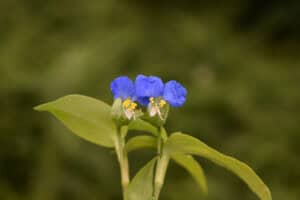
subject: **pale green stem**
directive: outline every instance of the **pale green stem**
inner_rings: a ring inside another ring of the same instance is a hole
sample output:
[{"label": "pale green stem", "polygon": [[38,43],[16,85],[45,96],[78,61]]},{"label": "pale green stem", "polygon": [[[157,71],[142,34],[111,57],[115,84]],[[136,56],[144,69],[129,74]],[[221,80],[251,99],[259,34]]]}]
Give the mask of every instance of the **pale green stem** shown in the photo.
[{"label": "pale green stem", "polygon": [[158,200],[159,198],[160,192],[163,186],[166,173],[170,157],[169,159],[169,157],[167,153],[163,151],[163,145],[164,142],[162,138],[162,134],[160,134],[158,138],[157,148],[158,158],[157,162],[155,175],[154,182],[154,193],[153,198],[154,200]]},{"label": "pale green stem", "polygon": [[123,199],[126,200],[127,200],[127,189],[130,181],[129,170],[129,166],[127,153],[125,150],[125,140],[123,136],[121,135],[121,131],[119,127],[118,131],[117,140],[116,138],[115,148],[117,155],[120,167],[121,179],[122,189],[123,195]]}]

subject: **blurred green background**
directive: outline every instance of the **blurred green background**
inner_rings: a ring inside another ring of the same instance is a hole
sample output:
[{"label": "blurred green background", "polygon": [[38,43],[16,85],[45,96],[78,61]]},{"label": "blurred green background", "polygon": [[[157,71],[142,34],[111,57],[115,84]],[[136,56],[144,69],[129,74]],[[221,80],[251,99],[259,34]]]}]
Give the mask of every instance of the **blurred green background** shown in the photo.
[{"label": "blurred green background", "polygon": [[[32,110],[33,106],[72,93],[78,93],[94,97],[111,104],[112,100],[109,88],[110,81],[120,75],[127,75],[132,78],[141,73],[161,76],[165,80],[176,79],[183,83],[189,91],[187,103],[184,107],[172,110],[166,126],[169,131],[181,130],[194,135],[216,149],[233,156],[249,164],[269,186],[275,200],[300,200],[300,92],[300,5],[299,1],[273,1],[247,0],[241,1],[151,0],[129,0],[125,1],[107,0],[72,1],[64,0],[41,1],[35,0],[0,0],[0,7],[0,109],[1,113],[0,122],[0,200],[79,200],[83,199],[96,200],[121,200],[118,165],[114,153],[110,150],[88,143],[73,135],[49,114],[39,113]],[[252,200],[256,199],[243,182],[227,171],[205,160],[200,159],[208,176],[209,195],[205,198],[191,177],[179,167],[171,162],[161,200],[241,200]],[[153,152],[147,150],[130,154],[133,173],[153,156]]]}]

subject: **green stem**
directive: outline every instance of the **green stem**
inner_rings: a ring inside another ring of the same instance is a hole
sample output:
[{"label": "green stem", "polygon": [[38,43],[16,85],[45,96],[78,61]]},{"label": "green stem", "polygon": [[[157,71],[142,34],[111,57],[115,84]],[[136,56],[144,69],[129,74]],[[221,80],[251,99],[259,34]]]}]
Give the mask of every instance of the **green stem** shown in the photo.
[{"label": "green stem", "polygon": [[163,130],[164,132],[163,128],[160,128],[160,133],[161,133],[158,138],[157,149],[158,158],[157,162],[155,175],[154,182],[154,193],[153,198],[154,200],[158,200],[159,198],[160,193],[163,186],[166,173],[170,157],[169,159],[169,157],[167,153],[163,151],[164,140],[163,140],[162,136]]},{"label": "green stem", "polygon": [[121,179],[122,189],[123,195],[123,199],[126,200],[127,200],[127,194],[126,196],[128,186],[130,181],[129,170],[129,166],[127,153],[125,150],[125,139],[122,135],[121,132],[121,128],[118,128],[118,132],[116,141],[115,146],[115,148],[117,155],[120,167]]}]

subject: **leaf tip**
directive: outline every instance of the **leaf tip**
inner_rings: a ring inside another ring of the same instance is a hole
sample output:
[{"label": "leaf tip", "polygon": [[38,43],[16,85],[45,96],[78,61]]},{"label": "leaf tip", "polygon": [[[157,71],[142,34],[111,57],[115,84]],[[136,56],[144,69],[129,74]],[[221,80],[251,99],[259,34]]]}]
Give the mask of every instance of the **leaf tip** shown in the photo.
[{"label": "leaf tip", "polygon": [[44,111],[44,104],[40,104],[42,105],[38,105],[32,108],[36,111]]},{"label": "leaf tip", "polygon": [[203,195],[206,197],[207,195],[208,197],[208,189],[207,185],[203,185],[202,188]]},{"label": "leaf tip", "polygon": [[50,106],[49,108],[49,104],[51,107],[51,103],[53,102],[47,102],[49,103],[44,103],[36,106],[32,108],[34,109],[33,110],[41,112],[45,111],[49,111],[51,108]]},{"label": "leaf tip", "polygon": [[268,187],[266,186],[265,190],[264,199],[267,200],[272,200],[272,196],[270,191]]}]

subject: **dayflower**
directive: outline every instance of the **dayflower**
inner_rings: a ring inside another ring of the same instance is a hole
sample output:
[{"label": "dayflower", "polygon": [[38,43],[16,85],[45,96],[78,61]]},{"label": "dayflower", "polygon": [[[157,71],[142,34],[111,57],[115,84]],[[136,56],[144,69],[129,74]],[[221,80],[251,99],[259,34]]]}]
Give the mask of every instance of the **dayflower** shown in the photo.
[{"label": "dayflower", "polygon": [[171,80],[166,83],[164,88],[163,99],[167,101],[170,105],[174,107],[178,107],[182,106],[185,102],[186,101],[187,91],[181,84],[174,80]]},{"label": "dayflower", "polygon": [[123,100],[128,99],[126,98],[131,98],[134,96],[135,92],[135,87],[133,81],[126,76],[120,76],[113,80],[110,85],[111,92],[113,93],[114,99],[120,98]]},{"label": "dayflower", "polygon": [[[137,109],[137,103],[133,102],[135,101],[135,87],[133,81],[126,76],[120,76],[112,81],[110,85],[111,92],[112,92],[116,103],[120,98],[121,102],[121,105],[117,105],[117,107],[121,107],[121,111],[123,112],[125,116],[128,120],[135,119],[139,116],[141,115],[141,111]],[[120,115],[120,113],[117,114]]]},{"label": "dayflower", "polygon": [[158,115],[160,119],[164,121],[166,119],[170,105],[174,107],[179,107],[184,104],[186,99],[187,91],[181,84],[173,80],[168,82],[164,85],[162,81],[159,77],[154,76],[150,76],[138,75],[135,82],[136,92],[137,101],[141,104],[148,107],[148,112],[151,117]]},{"label": "dayflower", "polygon": [[136,78],[135,84],[136,92],[137,99],[139,103],[145,106],[148,105],[151,97],[154,98],[162,96],[163,94],[164,85],[162,81],[159,77],[153,76],[138,75]]}]

